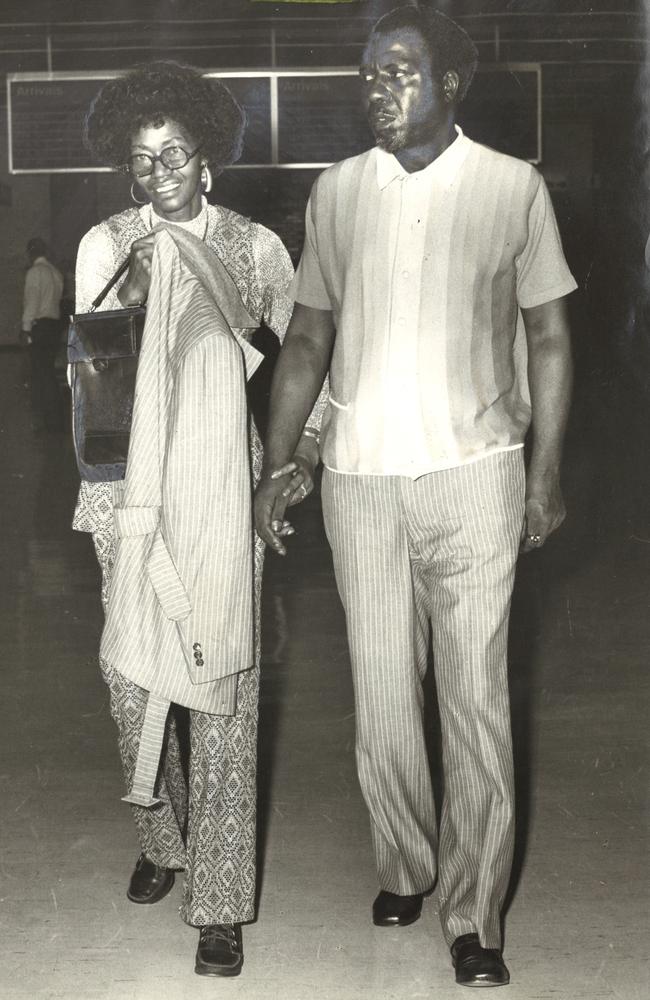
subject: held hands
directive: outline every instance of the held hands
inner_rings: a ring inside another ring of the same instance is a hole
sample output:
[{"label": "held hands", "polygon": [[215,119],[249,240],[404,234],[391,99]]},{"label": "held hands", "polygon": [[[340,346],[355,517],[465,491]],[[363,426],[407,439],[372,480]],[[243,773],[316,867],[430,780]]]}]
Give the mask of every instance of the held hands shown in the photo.
[{"label": "held hands", "polygon": [[118,293],[118,297],[122,305],[144,304],[148,298],[151,276],[151,265],[155,236],[151,233],[133,242],[131,248],[130,261],[127,276]]},{"label": "held hands", "polygon": [[256,529],[261,538],[280,555],[286,555],[286,548],[281,539],[294,533],[294,529],[284,516],[287,507],[301,502],[312,492],[314,484],[315,460],[297,450],[291,461],[279,469],[264,474],[256,490],[254,505]]},{"label": "held hands", "polygon": [[565,520],[566,510],[561,492],[558,473],[548,473],[540,476],[530,474],[527,483],[524,528],[522,535],[521,552],[526,553],[542,547],[548,538]]},{"label": "held hands", "polygon": [[[314,481],[315,464],[312,459],[296,451],[291,461],[281,468],[272,472],[270,478],[275,481],[282,481],[283,488],[281,494],[286,501],[286,506],[291,506],[301,502],[313,491]],[[286,483],[284,481],[286,476],[290,477]]]},{"label": "held hands", "polygon": [[279,555],[286,555],[286,548],[281,539],[294,533],[294,529],[284,517],[286,502],[281,495],[283,484],[271,480],[270,476],[263,476],[258,485],[255,493],[254,504],[255,527],[260,538]]}]

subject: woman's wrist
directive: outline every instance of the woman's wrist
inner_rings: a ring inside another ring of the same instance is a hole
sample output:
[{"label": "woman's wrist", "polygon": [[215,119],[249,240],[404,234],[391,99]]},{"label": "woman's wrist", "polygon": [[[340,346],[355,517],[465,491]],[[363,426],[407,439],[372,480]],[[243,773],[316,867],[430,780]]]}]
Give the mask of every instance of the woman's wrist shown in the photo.
[{"label": "woman's wrist", "polygon": [[302,437],[307,438],[313,439],[318,446],[320,443],[320,433],[317,429],[310,427],[305,427],[302,432]]}]

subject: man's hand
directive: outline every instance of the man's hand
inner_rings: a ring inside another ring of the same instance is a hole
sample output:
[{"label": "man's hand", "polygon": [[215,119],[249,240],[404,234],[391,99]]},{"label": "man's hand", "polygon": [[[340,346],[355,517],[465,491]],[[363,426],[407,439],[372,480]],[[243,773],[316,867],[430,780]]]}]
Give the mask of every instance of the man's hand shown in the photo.
[{"label": "man's hand", "polygon": [[565,519],[566,511],[560,485],[558,472],[538,477],[531,475],[527,481],[524,532],[521,548],[522,552],[530,552],[543,546],[550,534],[556,530]]},{"label": "man's hand", "polygon": [[281,468],[264,473],[255,493],[254,508],[256,529],[260,537],[280,555],[286,555],[286,549],[281,539],[294,533],[294,529],[284,516],[287,507],[301,502],[313,491],[315,468],[318,462],[318,447],[314,439],[303,437],[290,462]]}]

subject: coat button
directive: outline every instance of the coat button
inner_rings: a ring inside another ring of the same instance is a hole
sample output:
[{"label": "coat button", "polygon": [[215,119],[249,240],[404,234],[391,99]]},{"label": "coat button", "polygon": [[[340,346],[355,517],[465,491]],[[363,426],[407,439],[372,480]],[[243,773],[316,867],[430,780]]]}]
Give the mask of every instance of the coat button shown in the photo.
[{"label": "coat button", "polygon": [[197,642],[198,643],[194,643],[192,647],[195,650],[199,650],[201,649],[201,645]]}]

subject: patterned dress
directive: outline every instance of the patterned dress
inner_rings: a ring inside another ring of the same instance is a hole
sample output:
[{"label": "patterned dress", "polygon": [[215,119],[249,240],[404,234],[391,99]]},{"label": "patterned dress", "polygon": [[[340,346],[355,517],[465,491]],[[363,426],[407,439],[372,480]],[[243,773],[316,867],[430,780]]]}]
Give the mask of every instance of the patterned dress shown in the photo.
[{"label": "patterned dress", "polygon": [[[253,919],[255,886],[256,761],[260,642],[260,609],[264,544],[257,538],[255,548],[254,585],[256,666],[239,674],[236,715],[220,716],[190,710],[190,749],[189,782],[184,777],[178,736],[173,713],[169,715],[157,789],[161,805],[152,809],[131,805],[143,852],[157,864],[186,871],[181,916],[190,925],[243,922]],[[294,272],[287,252],[276,234],[226,209],[209,205],[204,201],[201,213],[191,222],[177,224],[202,239],[215,252],[232,277],[250,314],[266,323],[282,340],[294,304],[286,292]],[[129,253],[133,242],[148,233],[159,221],[149,205],[114,215],[89,231],[81,242],[77,262],[77,311],[84,312]],[[108,605],[115,549],[112,511],[121,494],[122,483],[93,483],[82,481],[73,522],[74,529],[91,533],[102,572],[102,603]],[[111,713],[118,727],[120,752],[127,787],[131,787],[148,693],[101,661],[102,673],[111,691]],[[257,482],[263,458],[259,436],[252,419],[250,423],[250,452],[253,477]],[[114,289],[101,304],[102,309],[122,308]]]}]

